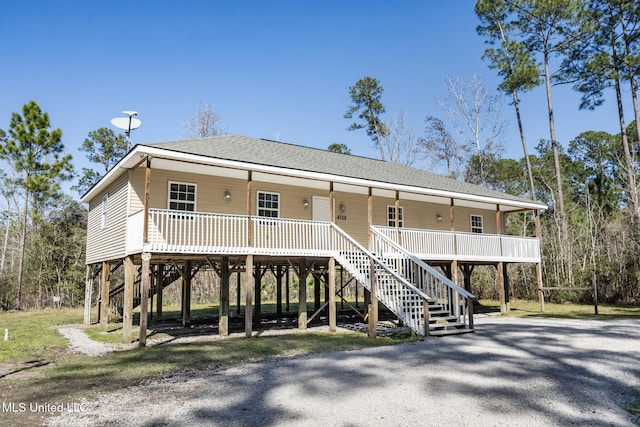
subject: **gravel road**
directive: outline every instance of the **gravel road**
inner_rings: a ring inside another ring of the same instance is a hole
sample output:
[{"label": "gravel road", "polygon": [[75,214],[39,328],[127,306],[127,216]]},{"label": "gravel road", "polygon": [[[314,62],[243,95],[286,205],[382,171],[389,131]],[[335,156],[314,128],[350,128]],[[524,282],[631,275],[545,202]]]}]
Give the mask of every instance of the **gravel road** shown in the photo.
[{"label": "gravel road", "polygon": [[118,425],[143,426],[412,426],[533,426],[635,426],[640,420],[628,411],[640,407],[640,321],[579,321],[530,318],[526,319],[478,317],[475,334],[437,338],[394,346],[275,359],[224,369],[182,373],[155,379],[138,386],[98,396],[95,400],[83,402],[81,413],[65,413],[48,421],[54,426]]}]

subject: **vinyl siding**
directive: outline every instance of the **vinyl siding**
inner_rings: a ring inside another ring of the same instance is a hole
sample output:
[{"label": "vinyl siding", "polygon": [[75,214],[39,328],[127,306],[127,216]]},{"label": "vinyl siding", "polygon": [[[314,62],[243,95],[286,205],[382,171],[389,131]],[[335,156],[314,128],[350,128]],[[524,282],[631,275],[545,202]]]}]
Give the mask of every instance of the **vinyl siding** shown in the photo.
[{"label": "vinyl siding", "polygon": [[[167,209],[169,181],[196,184],[196,208],[197,212],[247,215],[247,179],[241,179],[156,169],[151,170],[150,208]],[[311,220],[313,209],[313,196],[329,197],[329,184],[326,190],[258,181],[252,181],[252,194],[251,215],[257,215],[257,193],[260,191],[280,194],[280,218]],[[366,194],[349,193],[336,191],[334,195],[335,199],[335,214],[333,220],[341,228],[364,246],[368,247],[368,225],[367,220],[368,198]],[[404,227],[438,230],[450,230],[449,205],[433,204],[410,200],[401,199],[400,204],[404,212]],[[483,215],[484,233],[496,233],[495,211],[454,206],[454,225],[456,231],[471,232],[470,215]],[[143,209],[144,179],[144,167],[130,172],[131,187],[129,206],[129,215]],[[373,203],[373,225],[387,226],[387,207],[395,204],[396,199],[374,196]],[[224,200],[224,191],[230,191],[231,201]],[[303,199],[309,200],[309,208],[304,208]],[[339,207],[341,203],[345,205],[345,213],[340,212]],[[442,221],[437,220],[438,215],[442,215]]]},{"label": "vinyl siding", "polygon": [[[127,204],[128,183],[126,174],[111,186],[108,190],[92,200],[89,205],[86,255],[86,264],[92,264],[98,262],[121,258],[125,255],[126,238]],[[104,194],[108,194],[107,227],[102,229],[102,202]]]}]

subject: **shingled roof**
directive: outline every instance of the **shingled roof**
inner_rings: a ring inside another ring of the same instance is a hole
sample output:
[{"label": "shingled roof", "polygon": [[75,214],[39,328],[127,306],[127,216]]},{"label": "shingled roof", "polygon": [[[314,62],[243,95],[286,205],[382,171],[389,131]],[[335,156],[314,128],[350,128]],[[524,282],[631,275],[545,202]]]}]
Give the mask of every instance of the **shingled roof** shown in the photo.
[{"label": "shingled roof", "polygon": [[511,195],[407,166],[359,156],[337,153],[326,150],[238,135],[225,135],[208,138],[183,140],[149,144],[145,145],[162,149],[219,159],[297,170],[361,179],[385,183],[487,197],[532,204],[531,200]]}]

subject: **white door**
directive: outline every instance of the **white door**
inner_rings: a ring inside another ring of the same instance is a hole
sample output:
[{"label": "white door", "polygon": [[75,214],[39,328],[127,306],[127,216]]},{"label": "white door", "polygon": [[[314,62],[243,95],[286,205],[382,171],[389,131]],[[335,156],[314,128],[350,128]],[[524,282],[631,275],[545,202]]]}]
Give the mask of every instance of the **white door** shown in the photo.
[{"label": "white door", "polygon": [[331,217],[329,207],[330,203],[328,197],[323,197],[313,196],[312,201],[312,219],[315,221],[330,221]]},{"label": "white door", "polygon": [[[330,222],[331,218],[329,206],[329,198],[313,196],[312,201],[312,219],[316,221]],[[313,228],[313,249],[318,250],[327,249],[329,245],[329,237],[326,229],[324,226],[320,228],[316,227]]]}]

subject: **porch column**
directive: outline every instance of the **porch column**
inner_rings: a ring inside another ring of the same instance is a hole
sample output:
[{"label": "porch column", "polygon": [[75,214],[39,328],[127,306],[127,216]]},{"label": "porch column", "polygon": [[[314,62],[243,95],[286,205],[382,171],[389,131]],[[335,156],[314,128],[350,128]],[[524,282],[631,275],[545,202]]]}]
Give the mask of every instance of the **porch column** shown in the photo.
[{"label": "porch column", "polygon": [[123,261],[124,267],[124,280],[123,313],[123,343],[127,344],[132,342],[132,330],[133,294],[133,290],[135,278],[135,268],[133,260],[131,256],[126,256]]},{"label": "porch column", "polygon": [[146,346],[148,314],[148,306],[150,282],[150,262],[151,254],[145,251],[141,256],[142,259],[141,264],[141,287],[140,294],[141,292],[140,307],[140,318],[139,325],[140,329],[139,336],[139,346],[144,347]]},{"label": "porch column", "polygon": [[307,311],[306,290],[307,268],[306,261],[303,259],[299,261],[299,281],[298,304],[298,329],[307,329]]},{"label": "porch column", "polygon": [[101,288],[100,320],[101,331],[106,333],[109,319],[109,302],[110,280],[110,263],[106,261],[102,263]]},{"label": "porch column", "polygon": [[372,187],[368,187],[367,211],[367,220],[368,224],[367,231],[368,243],[368,247],[370,251],[373,249],[372,233],[371,229],[373,225],[373,204]]},{"label": "porch column", "polygon": [[[454,250],[453,259],[451,263],[451,279],[454,283],[459,284],[458,279],[458,272],[457,249],[457,243],[456,239],[455,234],[452,235],[454,240],[453,245]],[[450,222],[450,232],[455,233],[455,218],[454,199],[450,198],[449,216]]]},{"label": "porch column", "polygon": [[158,322],[162,322],[163,311],[163,300],[164,278],[164,265],[165,264],[161,263],[157,265],[156,276],[157,295],[156,302],[156,318]]},{"label": "porch column", "polygon": [[[503,314],[508,312],[508,307],[507,307],[505,291],[504,269],[504,265],[503,261],[499,261],[496,267],[496,283],[498,287],[498,291],[500,300],[500,309]],[[503,234],[502,225],[502,214],[500,210],[500,205],[496,203],[496,234],[501,235]],[[499,256],[502,257],[502,253],[501,250]]]},{"label": "porch column", "polygon": [[148,244],[149,213],[149,208],[151,177],[151,158],[147,155],[146,160],[144,196],[144,201],[143,199],[144,207],[143,230],[143,243]]},{"label": "porch column", "polygon": [[402,245],[402,238],[400,230],[400,205],[399,192],[397,189],[395,192],[395,201],[394,208],[395,214],[394,212],[395,218],[395,226],[397,233],[398,238],[398,242],[397,242],[401,247]]},{"label": "porch column", "polygon": [[337,321],[336,304],[335,298],[336,294],[336,288],[335,284],[336,280],[335,260],[332,256],[329,260],[328,271],[328,282],[329,296],[328,300],[329,304],[329,332],[336,332]]},{"label": "porch column", "polygon": [[219,314],[219,335],[224,336],[229,335],[229,285],[230,281],[229,264],[229,257],[225,255],[222,259],[221,275]]},{"label": "porch column", "polygon": [[245,326],[245,335],[248,339],[252,334],[252,305],[254,280],[253,269],[253,255],[249,254],[246,258],[245,265]]}]

